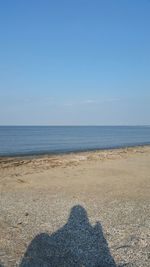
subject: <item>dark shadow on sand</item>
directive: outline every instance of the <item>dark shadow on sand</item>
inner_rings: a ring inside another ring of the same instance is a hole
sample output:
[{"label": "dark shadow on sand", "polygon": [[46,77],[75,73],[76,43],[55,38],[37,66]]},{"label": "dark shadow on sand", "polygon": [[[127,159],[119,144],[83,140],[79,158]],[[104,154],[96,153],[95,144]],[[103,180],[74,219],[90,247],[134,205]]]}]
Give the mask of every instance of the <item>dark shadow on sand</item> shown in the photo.
[{"label": "dark shadow on sand", "polygon": [[107,242],[104,236],[101,224],[98,221],[94,227],[90,223],[87,214],[86,210],[81,206],[74,206],[71,211],[68,221],[64,226],[50,236],[46,233],[42,233],[38,235],[33,239],[28,248],[21,262],[20,267],[107,267],[116,267],[115,261],[111,255]]}]

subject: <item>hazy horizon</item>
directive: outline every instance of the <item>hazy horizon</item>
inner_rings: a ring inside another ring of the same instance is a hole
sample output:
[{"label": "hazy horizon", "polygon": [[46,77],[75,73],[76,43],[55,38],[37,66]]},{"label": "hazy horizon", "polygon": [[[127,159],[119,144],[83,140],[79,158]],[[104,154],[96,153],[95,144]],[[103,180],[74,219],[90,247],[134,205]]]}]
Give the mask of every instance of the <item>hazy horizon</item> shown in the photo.
[{"label": "hazy horizon", "polygon": [[16,125],[14,124],[10,124],[8,125],[0,125],[0,127],[150,127],[150,124],[144,124],[138,125],[134,124],[128,125],[127,124],[121,125],[122,124],[118,125],[107,125],[109,124],[101,125],[96,125],[92,124],[86,125],[82,124],[74,125],[69,124],[67,125],[60,124],[52,125],[48,124],[50,125],[43,124],[39,125],[35,124],[27,124],[29,125],[21,124]]}]

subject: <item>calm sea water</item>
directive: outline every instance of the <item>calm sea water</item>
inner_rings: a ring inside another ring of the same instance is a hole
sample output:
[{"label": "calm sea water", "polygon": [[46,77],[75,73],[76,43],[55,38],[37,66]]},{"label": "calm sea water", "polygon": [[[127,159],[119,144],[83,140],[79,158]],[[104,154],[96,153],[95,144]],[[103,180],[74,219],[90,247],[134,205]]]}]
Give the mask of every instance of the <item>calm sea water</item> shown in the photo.
[{"label": "calm sea water", "polygon": [[91,150],[107,148],[113,148],[129,146],[141,145],[150,144],[150,127],[120,126],[32,126],[0,126],[0,156],[32,155],[70,152]]}]

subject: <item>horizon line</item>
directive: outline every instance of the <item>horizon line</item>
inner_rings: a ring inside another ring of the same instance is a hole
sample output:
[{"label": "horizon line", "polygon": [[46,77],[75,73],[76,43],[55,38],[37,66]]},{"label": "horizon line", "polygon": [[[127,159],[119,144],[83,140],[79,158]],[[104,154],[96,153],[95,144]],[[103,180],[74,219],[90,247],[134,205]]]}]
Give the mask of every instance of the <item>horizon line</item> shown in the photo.
[{"label": "horizon line", "polygon": [[40,124],[15,124],[1,125],[0,123],[0,127],[125,127],[129,126],[134,127],[138,126],[139,127],[143,127],[150,126],[150,124],[91,124],[87,125],[81,124],[55,124],[57,125],[53,124],[49,125],[50,124],[42,124],[44,125]]}]

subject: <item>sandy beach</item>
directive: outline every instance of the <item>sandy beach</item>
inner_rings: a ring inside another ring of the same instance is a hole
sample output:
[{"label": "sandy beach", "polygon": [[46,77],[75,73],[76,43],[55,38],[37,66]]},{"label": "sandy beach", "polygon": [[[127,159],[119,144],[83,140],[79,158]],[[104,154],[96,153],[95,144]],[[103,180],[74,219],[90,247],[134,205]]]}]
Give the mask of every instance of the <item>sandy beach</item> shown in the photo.
[{"label": "sandy beach", "polygon": [[0,266],[10,267],[15,266],[25,267],[26,266],[45,266],[59,267],[79,266],[89,267],[112,266],[126,266],[145,267],[150,266],[150,146],[77,153],[72,154],[35,157],[10,158],[2,157],[0,159]]}]

